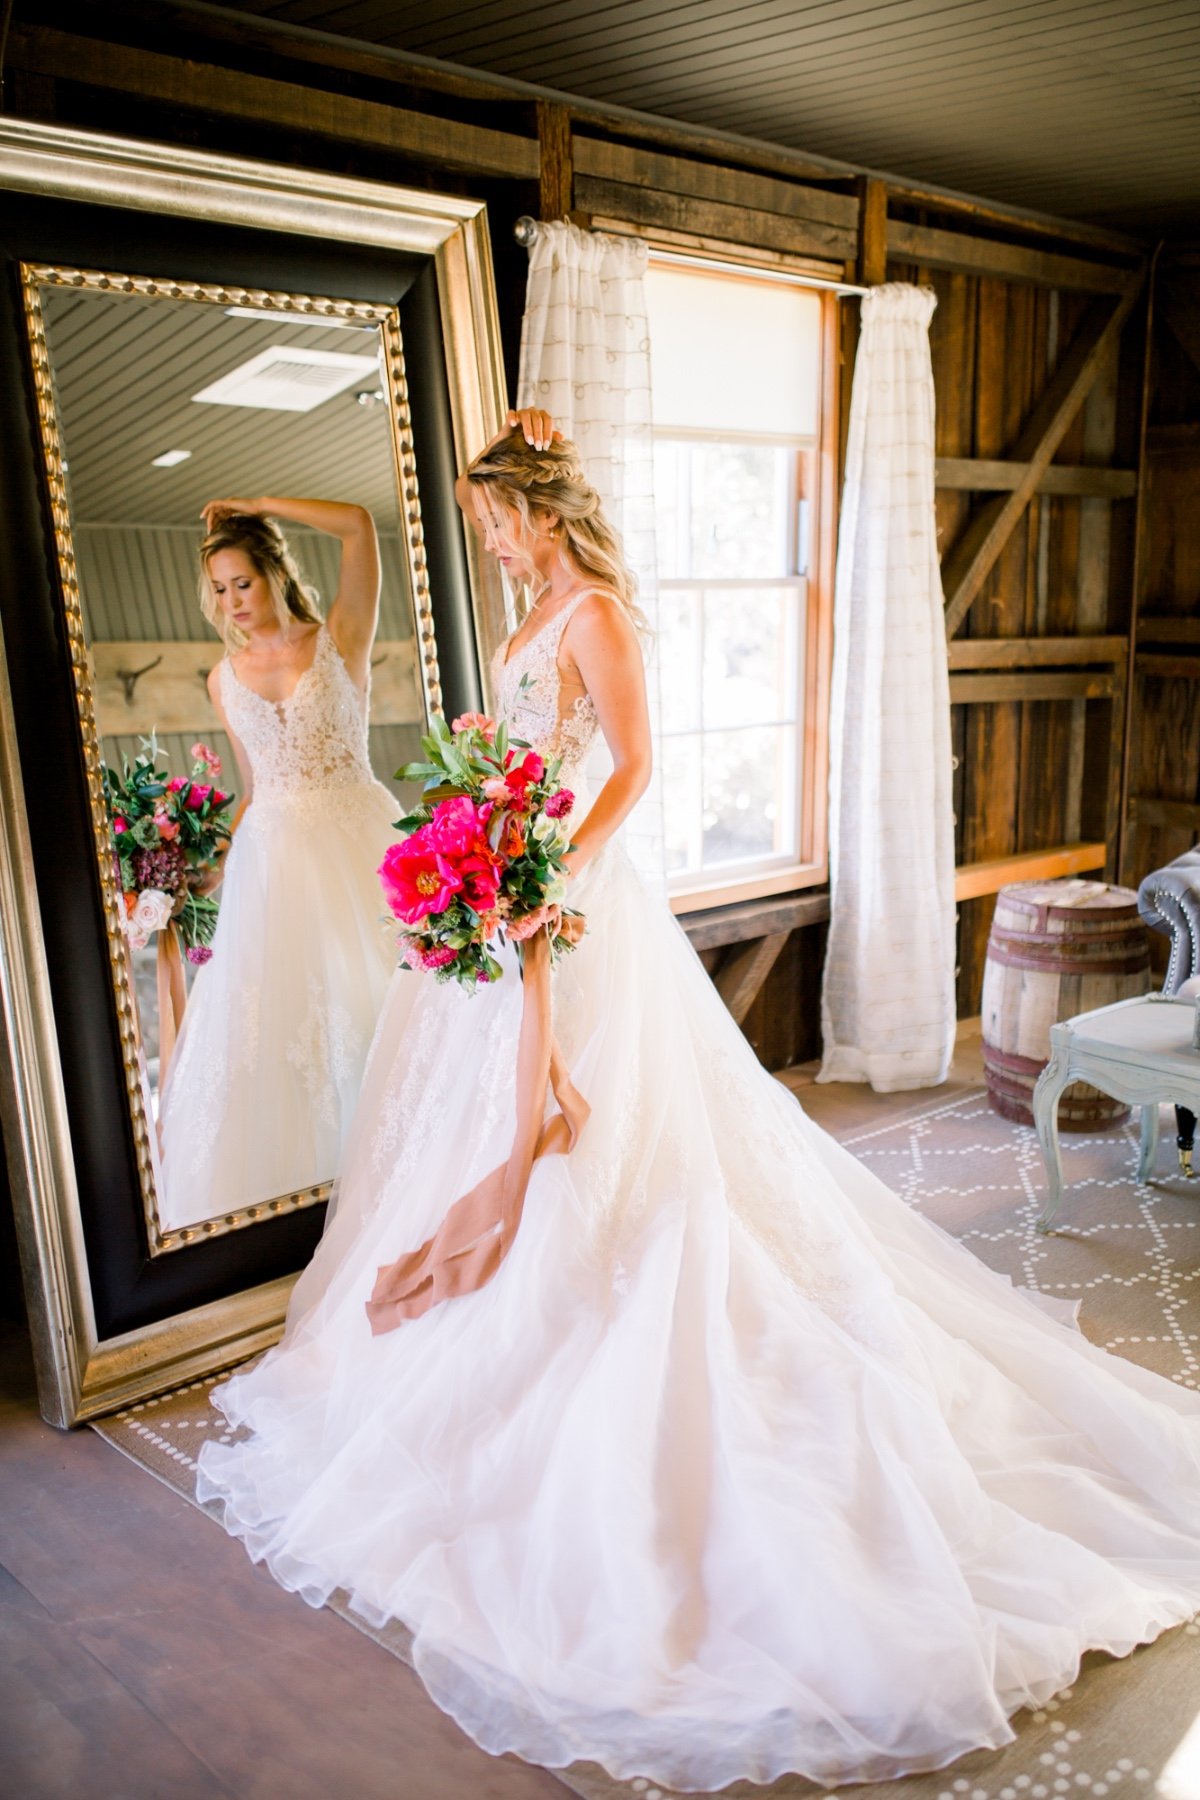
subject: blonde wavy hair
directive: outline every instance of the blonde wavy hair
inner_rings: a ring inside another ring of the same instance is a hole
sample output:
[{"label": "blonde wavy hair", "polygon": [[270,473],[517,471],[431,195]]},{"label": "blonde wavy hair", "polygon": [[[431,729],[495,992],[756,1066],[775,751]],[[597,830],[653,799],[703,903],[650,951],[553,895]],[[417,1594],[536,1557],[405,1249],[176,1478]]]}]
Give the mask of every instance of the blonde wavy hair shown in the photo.
[{"label": "blonde wavy hair", "polygon": [[639,632],[648,636],[650,624],[637,603],[637,581],[626,564],[621,538],[604,516],[599,496],[585,475],[576,447],[568,441],[557,441],[541,451],[529,445],[520,429],[516,429],[476,457],[465,472],[468,485],[484,489],[497,504],[516,513],[528,528],[536,529],[536,514],[548,515],[561,524],[564,552],[575,570],[614,594]]},{"label": "blonde wavy hair", "polygon": [[318,592],[306,582],[282,531],[273,520],[262,514],[222,513],[200,545],[199,601],[204,618],[213,626],[229,651],[237,651],[248,641],[247,634],[223,613],[213,590],[210,568],[212,559],[222,550],[241,550],[268,584],[276,617],[285,634],[293,622],[320,623],[321,617]]}]

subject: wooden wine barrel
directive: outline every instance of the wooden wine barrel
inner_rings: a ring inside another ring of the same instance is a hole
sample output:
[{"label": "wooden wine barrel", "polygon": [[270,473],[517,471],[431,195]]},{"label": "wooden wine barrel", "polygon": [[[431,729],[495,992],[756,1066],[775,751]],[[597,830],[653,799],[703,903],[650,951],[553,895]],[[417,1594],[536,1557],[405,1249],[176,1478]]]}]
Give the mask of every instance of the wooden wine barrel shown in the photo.
[{"label": "wooden wine barrel", "polygon": [[[1147,992],[1150,986],[1149,936],[1139,916],[1136,896],[1131,890],[1075,877],[1058,881],[1018,883],[1003,887],[998,894],[988,946],[983,984],[981,1016],[985,1076],[990,1105],[1008,1119],[1032,1124],[1032,1092],[1038,1077],[1050,1056],[1050,1025],[1083,1012]],[[1087,1131],[1119,1125],[1129,1117],[1129,1107],[1079,1082],[1065,1091],[1059,1109],[1059,1125],[1064,1130]]]}]

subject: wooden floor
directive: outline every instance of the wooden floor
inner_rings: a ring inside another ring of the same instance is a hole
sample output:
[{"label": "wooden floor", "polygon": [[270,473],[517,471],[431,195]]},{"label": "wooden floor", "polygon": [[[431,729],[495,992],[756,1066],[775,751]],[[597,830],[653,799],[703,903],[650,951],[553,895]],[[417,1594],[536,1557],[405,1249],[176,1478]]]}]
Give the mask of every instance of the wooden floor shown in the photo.
[{"label": "wooden floor", "polygon": [[[12,1800],[187,1800],[229,1795],[242,1800],[514,1800],[564,1800],[565,1790],[548,1772],[478,1751],[435,1707],[410,1671],[332,1613],[311,1610],[250,1563],[240,1545],[86,1429],[62,1434],[39,1420],[25,1341],[12,1330],[0,1340],[0,1796]],[[978,1035],[966,1030],[945,1088],[886,1097],[848,1085],[813,1086],[814,1068],[791,1070],[785,1078],[810,1112],[837,1135],[945,1097],[979,1079]]]}]

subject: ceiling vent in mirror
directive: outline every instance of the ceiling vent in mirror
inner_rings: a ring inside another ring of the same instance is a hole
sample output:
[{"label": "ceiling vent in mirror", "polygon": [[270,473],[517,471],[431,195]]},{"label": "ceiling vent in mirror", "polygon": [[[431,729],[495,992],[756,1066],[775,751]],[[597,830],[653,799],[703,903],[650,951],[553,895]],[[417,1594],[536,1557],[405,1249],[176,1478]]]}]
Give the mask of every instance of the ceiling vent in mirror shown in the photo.
[{"label": "ceiling vent in mirror", "polygon": [[278,345],[259,353],[192,397],[197,402],[306,413],[378,369],[376,355],[359,355]]}]

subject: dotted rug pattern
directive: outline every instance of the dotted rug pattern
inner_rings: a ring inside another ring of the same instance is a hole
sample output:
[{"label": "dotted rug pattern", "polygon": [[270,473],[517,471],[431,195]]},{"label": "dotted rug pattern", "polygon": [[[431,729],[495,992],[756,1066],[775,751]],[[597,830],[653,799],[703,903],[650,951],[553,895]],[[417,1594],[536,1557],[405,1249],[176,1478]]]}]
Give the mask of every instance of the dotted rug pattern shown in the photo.
[{"label": "dotted rug pattern", "polygon": [[[1052,1236],[1039,1235],[1034,1225],[1044,1203],[1041,1160],[1034,1131],[1004,1121],[989,1109],[982,1089],[914,1111],[888,1123],[845,1134],[843,1141],[912,1206],[961,1238],[981,1259],[1029,1287],[1082,1302],[1080,1323],[1090,1338],[1191,1388],[1200,1384],[1200,1187],[1173,1174],[1173,1132],[1167,1131],[1153,1185],[1136,1182],[1137,1145],[1133,1129],[1068,1138],[1064,1144],[1065,1193]],[[1074,1684],[1040,1710],[1015,1717],[1016,1742],[1002,1751],[976,1751],[942,1771],[836,1790],[864,1800],[1092,1800],[1200,1800],[1200,1623],[1192,1621],[1120,1661],[1091,1652]],[[208,1397],[221,1376],[202,1380],[93,1423],[100,1436],[193,1504],[197,1450],[207,1437],[229,1441],[229,1428]],[[554,1772],[567,1789],[588,1800],[683,1800],[645,1780],[618,1782],[591,1764]],[[766,1787],[741,1782],[723,1791],[728,1800],[803,1800],[827,1791],[790,1775]],[[409,1636],[403,1626],[371,1629],[335,1594],[330,1608],[394,1655],[408,1662]]]}]

